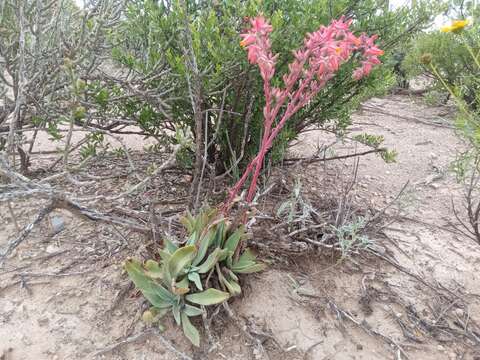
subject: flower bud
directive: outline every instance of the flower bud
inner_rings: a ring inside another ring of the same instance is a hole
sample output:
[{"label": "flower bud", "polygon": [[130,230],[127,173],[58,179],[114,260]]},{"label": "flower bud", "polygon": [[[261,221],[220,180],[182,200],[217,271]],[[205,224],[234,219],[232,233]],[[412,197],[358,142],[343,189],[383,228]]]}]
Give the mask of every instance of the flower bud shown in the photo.
[{"label": "flower bud", "polygon": [[73,61],[69,58],[68,57],[64,59],[64,66],[68,69],[72,69],[73,67]]},{"label": "flower bud", "polygon": [[142,316],[142,320],[146,323],[149,324],[153,323],[154,319],[154,315],[150,310],[146,310],[143,314]]},{"label": "flower bud", "polygon": [[75,120],[81,120],[85,117],[86,111],[85,107],[81,106],[77,106],[73,112],[73,116]]},{"label": "flower bud", "polygon": [[429,65],[432,61],[432,54],[428,53],[424,53],[420,58],[420,62],[425,65]]},{"label": "flower bud", "polygon": [[86,86],[86,82],[85,81],[81,79],[77,79],[76,83],[76,87],[78,90],[79,91],[84,91]]}]

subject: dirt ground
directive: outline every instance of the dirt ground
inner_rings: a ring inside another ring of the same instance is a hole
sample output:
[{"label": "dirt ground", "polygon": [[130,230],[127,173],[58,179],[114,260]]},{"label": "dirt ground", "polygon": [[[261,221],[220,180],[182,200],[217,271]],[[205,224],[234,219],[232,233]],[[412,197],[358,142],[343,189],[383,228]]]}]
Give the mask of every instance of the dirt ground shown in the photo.
[{"label": "dirt ground", "polygon": [[[121,265],[127,256],[147,257],[155,246],[155,241],[121,228],[77,218],[64,210],[50,214],[8,258],[0,269],[0,360],[38,359],[259,359],[280,357],[284,360],[403,359],[447,360],[480,359],[480,247],[449,226],[456,222],[451,203],[461,204],[462,190],[448,170],[456,152],[462,147],[451,126],[451,108],[427,106],[418,99],[397,95],[380,99],[371,99],[354,117],[354,133],[367,133],[384,136],[386,146],[398,152],[397,161],[388,165],[375,153],[360,158],[355,194],[357,201],[367,208],[382,209],[404,191],[395,206],[397,213],[371,241],[380,249],[377,255],[363,254],[341,261],[327,252],[313,249],[296,256],[274,258],[259,251],[271,264],[267,271],[244,278],[243,296],[230,302],[238,319],[233,320],[220,311],[211,324],[214,346],[208,346],[206,338],[201,349],[194,349],[169,319],[165,333],[147,329],[141,320],[143,300],[131,287]],[[118,214],[148,215],[150,199],[157,199],[156,211],[161,215],[177,214],[184,210],[182,200],[187,195],[189,175],[171,171],[152,185],[151,191],[111,207]],[[314,194],[325,192],[333,177],[352,175],[353,159],[291,167],[283,170],[299,176],[303,191]],[[123,161],[106,157],[106,161],[88,169],[91,175],[102,176],[102,187],[91,186],[92,176],[79,179],[78,195],[99,194],[120,191],[133,182]],[[333,139],[322,131],[308,131],[292,149],[292,155],[307,156],[313,154],[318,145],[330,143]],[[27,225],[43,205],[42,201],[30,200],[12,204],[20,228]],[[18,233],[6,205],[0,205],[0,250]],[[331,155],[349,154],[364,150],[348,140],[333,147]],[[154,154],[143,154],[139,151],[133,154],[135,165],[146,168],[152,162],[159,161]],[[65,224],[64,229],[55,234],[51,222],[61,218]],[[45,157],[35,167],[47,166],[52,159]],[[127,147],[141,151],[138,139]],[[123,171],[123,176],[108,178],[113,171]],[[259,352],[258,341],[262,343],[266,353]]]}]

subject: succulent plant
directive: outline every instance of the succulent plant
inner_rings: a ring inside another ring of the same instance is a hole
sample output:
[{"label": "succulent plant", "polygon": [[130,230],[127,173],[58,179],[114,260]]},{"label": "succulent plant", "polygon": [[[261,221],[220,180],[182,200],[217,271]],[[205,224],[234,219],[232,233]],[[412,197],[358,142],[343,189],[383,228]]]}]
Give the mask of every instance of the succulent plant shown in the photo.
[{"label": "succulent plant", "polygon": [[[182,327],[185,335],[194,345],[199,346],[200,340],[199,332],[191,322],[190,317],[201,315],[204,311],[197,305],[206,306],[222,303],[230,297],[242,293],[237,274],[251,273],[263,270],[266,264],[257,262],[255,255],[248,249],[242,250],[241,244],[246,238],[245,228],[241,226],[232,231],[227,220],[220,216],[216,210],[204,210],[195,217],[188,214],[181,220],[187,231],[187,239],[184,244],[178,245],[164,238],[164,247],[159,250],[160,262],[150,259],[143,264],[139,261],[134,259],[128,259],[125,264],[125,269],[135,285],[150,303],[152,307],[143,314],[144,321],[148,323],[157,323],[166,313],[171,312],[177,324]],[[206,280],[215,274],[222,290],[210,287]]]}]

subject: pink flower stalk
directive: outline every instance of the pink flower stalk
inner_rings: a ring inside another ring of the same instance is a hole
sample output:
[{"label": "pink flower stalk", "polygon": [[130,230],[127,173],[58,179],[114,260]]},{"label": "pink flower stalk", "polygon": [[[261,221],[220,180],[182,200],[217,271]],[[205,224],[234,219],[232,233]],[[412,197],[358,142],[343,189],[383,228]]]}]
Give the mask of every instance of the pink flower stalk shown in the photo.
[{"label": "pink flower stalk", "polygon": [[326,84],[335,74],[343,63],[347,61],[355,53],[359,53],[362,60],[361,66],[354,70],[353,76],[357,81],[368,75],[374,66],[381,63],[378,57],[384,52],[375,45],[376,36],[368,37],[365,33],[357,37],[349,30],[352,20],[346,20],[344,16],[338,20],[333,20],[328,27],[322,26],[317,31],[307,34],[304,40],[303,47],[293,52],[294,60],[289,66],[289,72],[283,76],[283,88],[272,88],[271,81],[274,75],[276,62],[278,55],[274,55],[271,50],[270,35],[272,27],[261,15],[251,20],[251,27],[247,33],[241,35],[243,40],[239,43],[247,49],[249,62],[258,65],[264,84],[265,105],[264,110],[264,131],[260,149],[257,155],[248,165],[243,175],[231,190],[228,198],[224,205],[224,211],[227,213],[238,193],[252,172],[253,174],[246,200],[249,204],[253,200],[256,190],[257,183],[266,153],[271,147],[274,140],[289,118],[308,103]]}]

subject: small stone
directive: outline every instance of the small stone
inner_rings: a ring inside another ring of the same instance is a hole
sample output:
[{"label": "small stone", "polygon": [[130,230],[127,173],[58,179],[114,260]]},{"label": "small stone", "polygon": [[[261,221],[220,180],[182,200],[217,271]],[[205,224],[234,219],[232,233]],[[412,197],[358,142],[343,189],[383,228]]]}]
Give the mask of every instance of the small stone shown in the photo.
[{"label": "small stone", "polygon": [[30,339],[25,336],[27,335],[22,335],[21,339],[23,343],[27,346],[30,346],[32,343]]},{"label": "small stone", "polygon": [[464,316],[464,312],[463,309],[458,308],[454,310],[455,315],[456,315],[461,318],[465,317]]},{"label": "small stone", "polygon": [[14,310],[15,306],[15,304],[13,302],[9,301],[5,301],[2,307],[2,313],[7,313]]},{"label": "small stone", "polygon": [[51,225],[52,227],[52,231],[54,235],[62,231],[65,227],[65,223],[63,217],[59,216],[54,216],[50,218]]},{"label": "small stone", "polygon": [[429,186],[434,189],[436,190],[440,188],[440,185],[436,183],[431,183]]},{"label": "small stone", "polygon": [[47,246],[45,250],[48,254],[52,254],[57,252],[61,249],[59,247],[53,244],[51,244]]},{"label": "small stone", "polygon": [[44,317],[37,319],[37,324],[38,322],[39,326],[45,326],[49,324],[49,318],[45,316],[46,317]]},{"label": "small stone", "polygon": [[440,345],[438,345],[437,348],[439,351],[445,351],[445,350],[444,346]]}]

